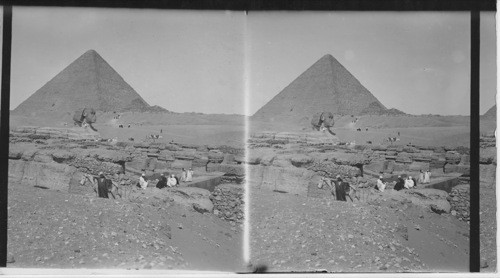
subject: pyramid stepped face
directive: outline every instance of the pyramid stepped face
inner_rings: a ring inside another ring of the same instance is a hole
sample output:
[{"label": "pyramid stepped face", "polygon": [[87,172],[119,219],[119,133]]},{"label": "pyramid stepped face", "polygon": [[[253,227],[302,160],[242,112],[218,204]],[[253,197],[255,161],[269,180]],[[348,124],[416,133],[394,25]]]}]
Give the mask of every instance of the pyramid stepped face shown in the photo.
[{"label": "pyramid stepped face", "polygon": [[487,111],[483,116],[484,117],[490,119],[496,119],[496,105],[495,105]]},{"label": "pyramid stepped face", "polygon": [[310,119],[315,112],[328,111],[336,114],[351,115],[358,115],[370,105],[371,110],[377,108],[376,114],[382,113],[387,108],[375,98],[360,82],[331,55],[325,55],[308,69],[253,115],[253,119],[271,121],[280,121],[297,122],[307,117]]},{"label": "pyramid stepped face", "polygon": [[148,108],[149,106],[135,90],[94,50],[91,50],[86,52],[58,74],[51,80],[38,90],[15,109],[12,113],[29,116],[35,116],[38,114],[48,112],[61,113],[72,112],[79,108],[90,107],[100,111],[120,111],[130,109],[135,109]]}]

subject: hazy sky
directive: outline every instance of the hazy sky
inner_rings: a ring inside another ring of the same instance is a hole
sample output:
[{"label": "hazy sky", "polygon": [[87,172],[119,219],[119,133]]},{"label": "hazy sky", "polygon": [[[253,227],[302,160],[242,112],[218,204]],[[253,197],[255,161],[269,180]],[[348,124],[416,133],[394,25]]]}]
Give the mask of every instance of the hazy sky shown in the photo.
[{"label": "hazy sky", "polygon": [[[470,13],[350,12],[251,12],[246,16],[241,12],[169,11],[114,9],[52,8],[15,8],[13,20],[11,103],[12,110],[88,49],[94,49],[151,105],[159,105],[176,112],[233,113],[244,114],[244,100],[245,84],[250,95],[248,114],[252,114],[325,54],[331,54],[351,72],[364,86],[388,108],[397,108],[411,114],[469,114],[470,84]],[[483,12],[482,23],[481,114],[493,105],[496,84],[495,27],[493,13],[485,17]]]}]

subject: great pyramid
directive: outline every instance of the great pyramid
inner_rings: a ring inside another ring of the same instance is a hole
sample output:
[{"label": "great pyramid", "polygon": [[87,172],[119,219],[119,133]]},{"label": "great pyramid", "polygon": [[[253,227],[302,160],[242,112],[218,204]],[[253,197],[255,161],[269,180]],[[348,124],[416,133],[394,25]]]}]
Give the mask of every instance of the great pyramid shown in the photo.
[{"label": "great pyramid", "polygon": [[483,116],[484,118],[491,119],[496,119],[496,105],[495,105],[489,109]]},{"label": "great pyramid", "polygon": [[142,110],[150,107],[134,89],[94,50],[89,50],[82,55],[63,70],[12,111],[15,114],[29,116],[50,112],[60,114],[67,113],[71,113],[79,108],[88,107],[92,107],[99,111],[109,111]]},{"label": "great pyramid", "polygon": [[266,104],[255,113],[251,118],[262,121],[277,121],[296,122],[301,121],[306,118],[311,118],[314,113],[321,111],[329,111],[335,114],[350,115],[359,115],[361,112],[373,114],[382,114],[388,109],[381,103],[343,66],[331,55],[327,54],[321,58]]}]

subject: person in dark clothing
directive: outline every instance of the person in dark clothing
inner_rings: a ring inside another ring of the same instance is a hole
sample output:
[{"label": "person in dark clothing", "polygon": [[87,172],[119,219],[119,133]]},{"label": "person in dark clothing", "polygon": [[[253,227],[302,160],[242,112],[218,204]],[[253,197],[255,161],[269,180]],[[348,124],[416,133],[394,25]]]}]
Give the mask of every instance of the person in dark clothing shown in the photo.
[{"label": "person in dark clothing", "polygon": [[[335,190],[337,201],[346,201],[346,191],[345,186],[346,184],[339,175],[337,175],[337,179],[335,182]],[[347,186],[348,188],[348,185]]]},{"label": "person in dark clothing", "polygon": [[417,180],[416,179],[412,177],[412,179],[414,183],[414,187],[418,186],[417,185]]},{"label": "person in dark clothing", "polygon": [[394,190],[398,191],[404,188],[404,183],[405,183],[402,177],[401,179],[401,176],[398,176],[398,181],[394,187]]},{"label": "person in dark clothing", "polygon": [[174,177],[176,181],[177,186],[181,185],[180,184],[180,180],[175,174]]},{"label": "person in dark clothing", "polygon": [[100,172],[98,178],[94,178],[97,180],[98,188],[98,197],[103,198],[109,198],[108,193],[109,188],[108,190],[109,183],[107,179],[105,177],[103,173],[104,172]]},{"label": "person in dark clothing", "polygon": [[161,189],[167,186],[167,180],[165,176],[163,175],[165,174],[161,174],[159,181],[156,186],[157,188]]}]

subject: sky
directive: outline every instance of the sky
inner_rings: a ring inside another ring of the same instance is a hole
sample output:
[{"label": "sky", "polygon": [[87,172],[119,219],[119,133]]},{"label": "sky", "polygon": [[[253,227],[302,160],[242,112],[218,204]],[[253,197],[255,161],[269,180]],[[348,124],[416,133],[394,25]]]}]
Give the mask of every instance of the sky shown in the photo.
[{"label": "sky", "polygon": [[[470,115],[470,13],[451,12],[250,12],[245,16],[244,12],[204,11],[169,11],[116,9],[15,7],[13,18],[11,105],[12,110],[88,49],[95,49],[150,105],[159,105],[174,112],[231,113],[252,115],[322,56],[330,53],[342,64],[377,98],[388,108],[396,108],[412,114]],[[495,101],[496,75],[496,48],[494,13],[481,13],[481,114],[489,109]],[[245,93],[248,93],[248,106],[245,110]]]}]

